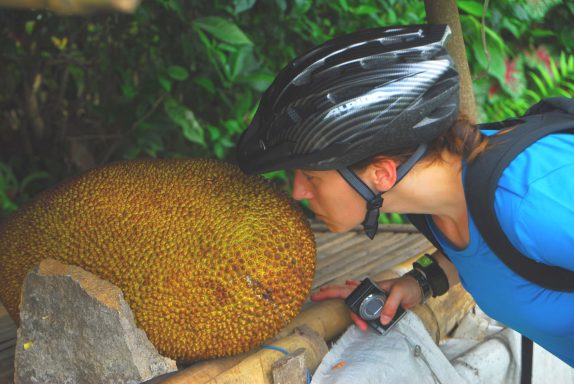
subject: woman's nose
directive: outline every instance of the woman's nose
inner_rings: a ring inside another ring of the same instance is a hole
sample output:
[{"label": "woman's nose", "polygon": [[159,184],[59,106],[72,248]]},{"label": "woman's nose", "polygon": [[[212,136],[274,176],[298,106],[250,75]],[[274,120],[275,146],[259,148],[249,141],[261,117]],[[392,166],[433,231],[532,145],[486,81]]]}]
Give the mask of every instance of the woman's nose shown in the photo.
[{"label": "woman's nose", "polygon": [[312,193],[309,188],[309,183],[304,176],[300,170],[295,170],[292,195],[292,199],[299,200],[308,199],[312,197]]}]

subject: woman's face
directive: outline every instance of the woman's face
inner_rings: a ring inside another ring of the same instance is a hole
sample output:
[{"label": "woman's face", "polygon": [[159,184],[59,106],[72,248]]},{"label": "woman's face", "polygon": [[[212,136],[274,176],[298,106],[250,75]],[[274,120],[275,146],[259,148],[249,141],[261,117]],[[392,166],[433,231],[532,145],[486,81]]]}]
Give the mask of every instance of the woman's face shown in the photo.
[{"label": "woman's face", "polygon": [[297,200],[308,199],[310,208],[314,212],[317,218],[326,224],[330,231],[337,232],[342,232],[347,231],[360,224],[364,219],[366,212],[366,203],[362,197],[346,182],[338,172],[334,170],[324,171],[310,171],[296,170],[295,173],[292,197]]}]

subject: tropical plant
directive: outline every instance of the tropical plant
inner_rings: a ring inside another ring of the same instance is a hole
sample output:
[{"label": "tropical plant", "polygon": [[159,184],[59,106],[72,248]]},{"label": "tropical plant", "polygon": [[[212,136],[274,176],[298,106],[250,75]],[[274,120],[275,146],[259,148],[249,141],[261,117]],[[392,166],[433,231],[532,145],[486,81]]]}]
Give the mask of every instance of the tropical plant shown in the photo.
[{"label": "tropical plant", "polygon": [[[3,10],[0,14],[0,157],[0,200],[3,216],[38,192],[65,178],[110,161],[143,157],[213,157],[233,161],[235,143],[252,118],[261,94],[273,80],[275,73],[294,57],[336,35],[376,26],[422,23],[424,19],[424,2],[420,0],[258,0],[244,0],[204,2],[197,0],[150,0],[142,3],[134,15],[102,15],[62,18],[48,12]],[[490,0],[483,23],[484,0],[460,0],[458,4],[482,122],[496,120],[521,112],[536,99],[533,95],[571,94],[571,57],[574,52],[574,31],[568,26],[574,14],[574,4],[559,0]],[[283,171],[266,175],[289,188],[290,180]],[[388,216],[381,220],[399,220]]]}]

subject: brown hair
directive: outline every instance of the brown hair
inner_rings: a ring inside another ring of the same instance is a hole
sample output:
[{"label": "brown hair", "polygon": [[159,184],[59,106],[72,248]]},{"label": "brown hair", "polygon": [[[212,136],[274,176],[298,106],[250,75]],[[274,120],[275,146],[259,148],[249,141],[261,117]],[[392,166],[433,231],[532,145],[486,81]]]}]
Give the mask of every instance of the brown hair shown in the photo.
[{"label": "brown hair", "polygon": [[[428,150],[423,159],[430,160],[430,164],[443,161],[442,154],[445,150],[452,154],[461,156],[471,163],[477,156],[487,149],[489,141],[487,136],[483,135],[475,124],[470,123],[467,117],[461,114],[449,129],[444,133],[429,143]],[[415,151],[417,147],[413,147],[389,151],[365,159],[350,166],[352,170],[359,171],[363,169],[373,162],[376,158],[381,156],[395,160],[400,164],[406,161]]]}]

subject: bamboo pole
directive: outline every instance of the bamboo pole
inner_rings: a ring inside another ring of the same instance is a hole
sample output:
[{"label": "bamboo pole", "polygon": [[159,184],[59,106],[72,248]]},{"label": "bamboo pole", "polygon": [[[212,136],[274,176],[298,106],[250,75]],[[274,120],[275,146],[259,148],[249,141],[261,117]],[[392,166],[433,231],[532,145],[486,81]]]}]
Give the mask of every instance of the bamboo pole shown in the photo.
[{"label": "bamboo pole", "polygon": [[460,111],[465,114],[472,123],[478,122],[476,104],[472,85],[472,81],[468,64],[457,5],[455,0],[425,0],[426,17],[428,22],[432,24],[448,24],[453,34],[451,39],[447,44],[447,49],[453,58],[460,76]]},{"label": "bamboo pole", "polygon": [[[248,355],[234,365],[225,369],[216,360],[211,367],[205,367],[199,371],[200,375],[195,372],[191,375],[185,371],[170,377],[161,383],[166,384],[238,384],[242,383],[249,384],[273,384],[272,373],[272,367],[275,362],[284,356],[283,352],[273,349],[262,348]],[[289,335],[268,345],[285,350],[291,353],[303,349],[304,353],[305,364],[312,372],[316,369],[328,351],[327,346],[322,336],[307,327],[296,327]],[[228,366],[229,360],[223,365]]]},{"label": "bamboo pole", "polygon": [[19,8],[41,10],[48,10],[61,15],[84,15],[101,11],[118,11],[128,13],[133,13],[139,4],[139,0],[0,0],[0,6],[5,7]]},{"label": "bamboo pole", "polygon": [[[203,384],[260,383],[271,384],[271,366],[274,361],[282,356],[275,351],[261,349],[241,355],[222,359],[218,359],[198,364],[181,371],[161,383],[167,384]],[[344,332],[352,323],[348,309],[342,300],[330,300],[324,302],[316,303],[301,313],[275,337],[275,342],[269,342],[264,344],[280,346],[285,344],[290,352],[300,348],[309,348],[309,341],[292,336],[294,331],[303,327],[307,327],[313,331],[321,338],[326,341],[333,340]],[[418,306],[412,310],[422,321],[432,338],[437,342],[444,338],[474,305],[472,298],[459,285],[451,288],[447,294],[438,298],[430,299],[427,303]],[[394,278],[400,276],[410,269],[418,255],[373,277],[376,281]],[[312,371],[317,367],[312,359],[309,367]],[[314,352],[316,357],[321,354]],[[318,343],[314,341],[315,348]]]}]

